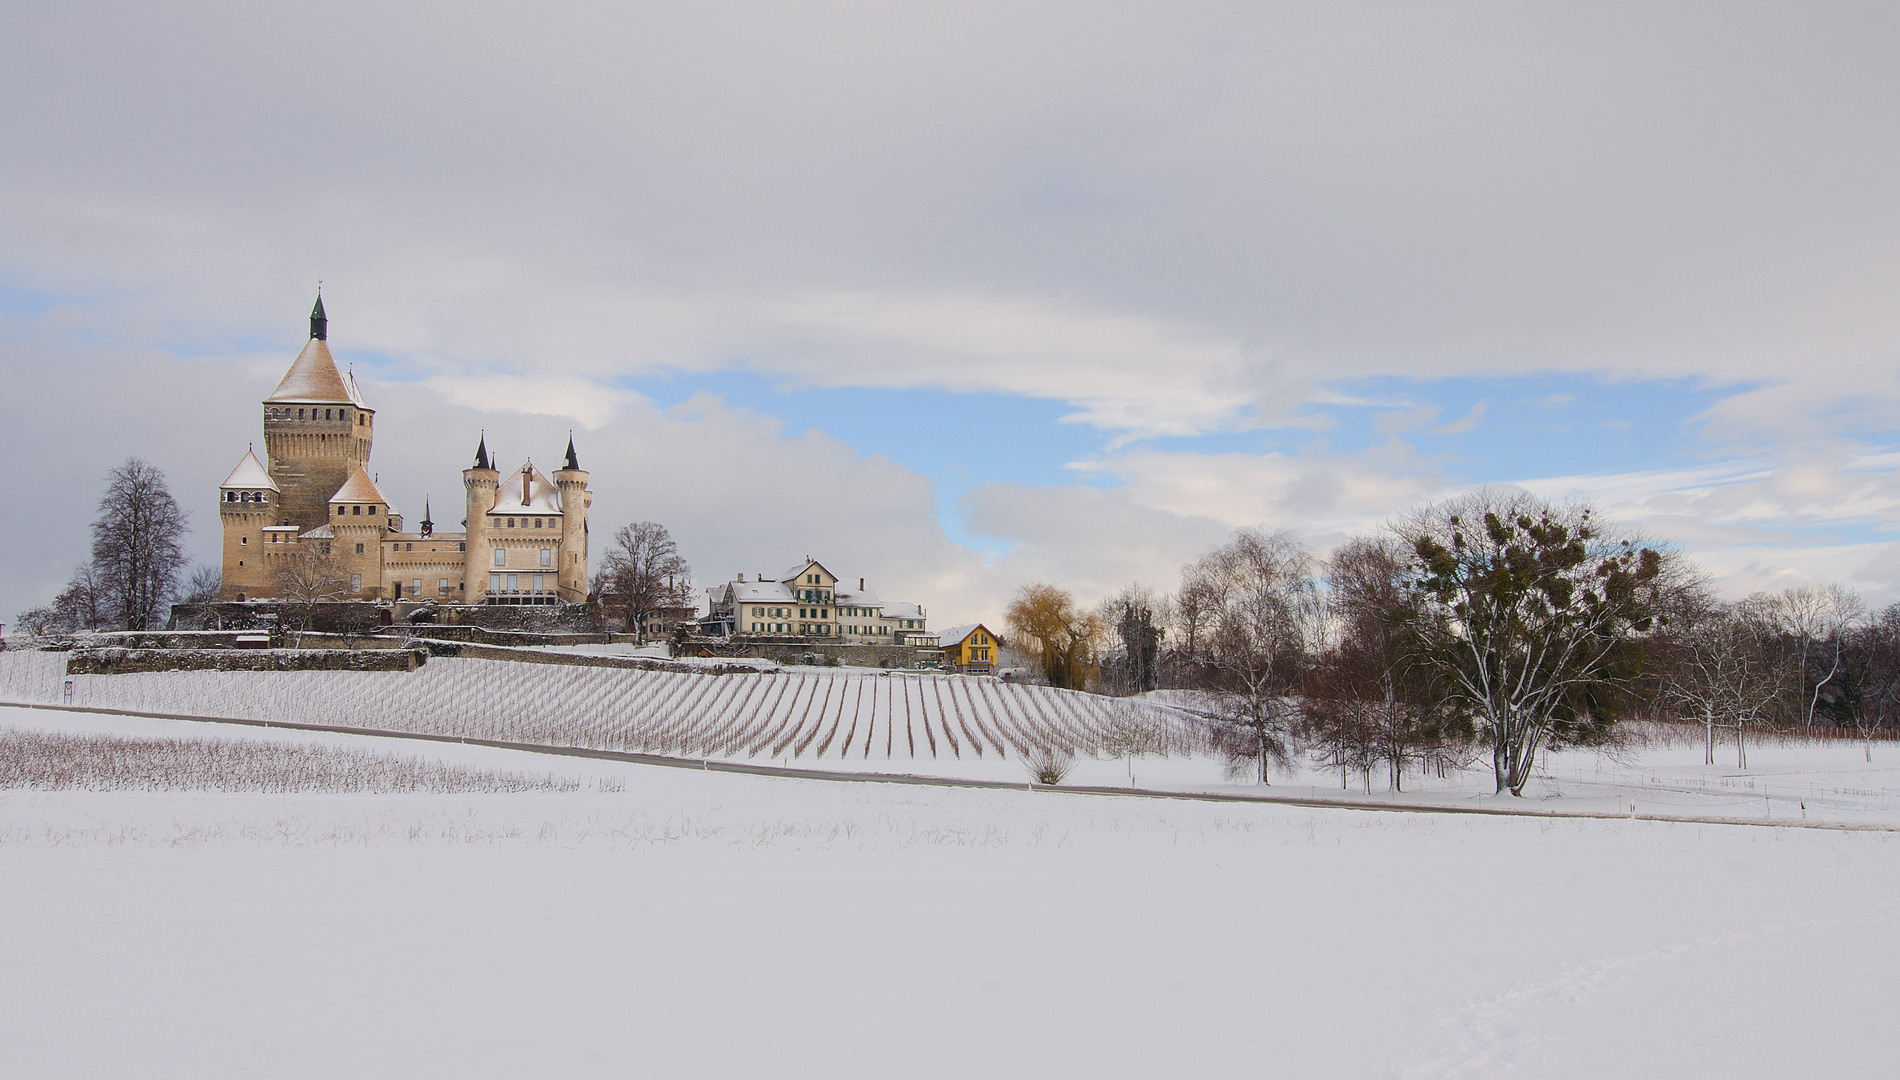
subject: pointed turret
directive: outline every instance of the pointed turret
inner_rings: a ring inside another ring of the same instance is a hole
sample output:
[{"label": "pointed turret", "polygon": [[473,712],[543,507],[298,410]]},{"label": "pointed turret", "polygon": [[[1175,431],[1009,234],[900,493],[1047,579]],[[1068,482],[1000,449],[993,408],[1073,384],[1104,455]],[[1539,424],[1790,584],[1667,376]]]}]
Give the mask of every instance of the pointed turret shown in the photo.
[{"label": "pointed turret", "polygon": [[428,497],[425,494],[425,513],[423,518],[420,523],[420,535],[427,538],[433,534],[433,523],[431,519],[431,514]]},{"label": "pointed turret", "polygon": [[310,338],[318,340],[327,340],[327,320],[320,291],[310,316]]},{"label": "pointed turret", "polygon": [[565,461],[563,468],[565,470],[576,470],[580,469],[571,433],[567,447]]},{"label": "pointed turret", "polygon": [[479,440],[473,468],[486,470],[491,468],[489,455],[485,445],[485,431]]}]

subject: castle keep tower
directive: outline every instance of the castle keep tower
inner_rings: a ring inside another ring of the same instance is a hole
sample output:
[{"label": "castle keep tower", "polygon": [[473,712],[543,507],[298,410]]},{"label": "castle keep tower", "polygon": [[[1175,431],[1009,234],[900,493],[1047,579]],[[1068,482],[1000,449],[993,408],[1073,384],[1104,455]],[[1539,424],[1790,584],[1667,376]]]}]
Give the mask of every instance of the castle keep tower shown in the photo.
[{"label": "castle keep tower", "polygon": [[340,373],[327,345],[327,320],[320,295],[310,317],[310,338],[272,394],[264,400],[264,431],[270,475],[281,495],[278,504],[284,523],[306,530],[318,528],[328,521],[330,496],[344,486],[353,473],[367,465],[371,451],[374,411],[364,404],[353,377]]}]

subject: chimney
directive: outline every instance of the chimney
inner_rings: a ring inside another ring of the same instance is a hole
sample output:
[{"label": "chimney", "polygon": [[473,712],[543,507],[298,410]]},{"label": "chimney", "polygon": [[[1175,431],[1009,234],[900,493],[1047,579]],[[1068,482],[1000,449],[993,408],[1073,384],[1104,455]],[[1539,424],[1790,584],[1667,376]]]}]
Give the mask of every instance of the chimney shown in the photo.
[{"label": "chimney", "polygon": [[862,593],[865,589],[865,579],[861,577],[859,581],[859,592]]},{"label": "chimney", "polygon": [[742,571],[736,574],[736,581],[739,583],[745,583],[746,577]]},{"label": "chimney", "polygon": [[524,466],[522,474],[523,482],[523,488],[522,501],[525,508],[529,504],[531,496],[530,486],[531,472],[531,467]]}]

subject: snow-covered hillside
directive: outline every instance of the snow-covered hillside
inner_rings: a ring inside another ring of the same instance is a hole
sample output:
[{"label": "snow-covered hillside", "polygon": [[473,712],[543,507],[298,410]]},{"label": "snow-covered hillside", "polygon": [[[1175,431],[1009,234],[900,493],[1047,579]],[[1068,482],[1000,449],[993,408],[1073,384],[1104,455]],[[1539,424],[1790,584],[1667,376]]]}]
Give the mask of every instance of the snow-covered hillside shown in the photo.
[{"label": "snow-covered hillside", "polygon": [[186,1077],[809,1077],[1222,1076],[1508,1078],[1874,1076],[1891,1057],[1887,1027],[1900,998],[1900,863],[1894,835],[1620,821],[1529,820],[1089,797],[1057,792],[920,788],[727,775],[441,744],[3,708],[0,724],[48,730],[362,746],[489,772],[562,775],[573,790],[423,795],[0,792],[0,1014],[6,1075]]}]

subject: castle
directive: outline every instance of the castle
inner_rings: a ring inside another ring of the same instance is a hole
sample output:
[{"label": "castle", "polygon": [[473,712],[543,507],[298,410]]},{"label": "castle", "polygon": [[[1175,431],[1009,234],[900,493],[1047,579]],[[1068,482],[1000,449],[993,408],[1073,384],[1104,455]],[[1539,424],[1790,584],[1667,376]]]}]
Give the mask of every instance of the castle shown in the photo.
[{"label": "castle", "polygon": [[280,599],[433,600],[445,603],[500,605],[578,603],[588,599],[588,473],[580,468],[570,436],[563,467],[548,477],[528,462],[504,477],[492,464],[482,436],[473,466],[463,472],[466,517],[463,532],[435,532],[427,506],[417,531],[409,532],[368,471],[376,412],[365,403],[353,373],[340,372],[327,346],[327,319],[320,295],[310,317],[310,337],[272,394],[262,402],[266,461],[249,450],[220,487],[219,506],[223,535],[222,600]]}]

